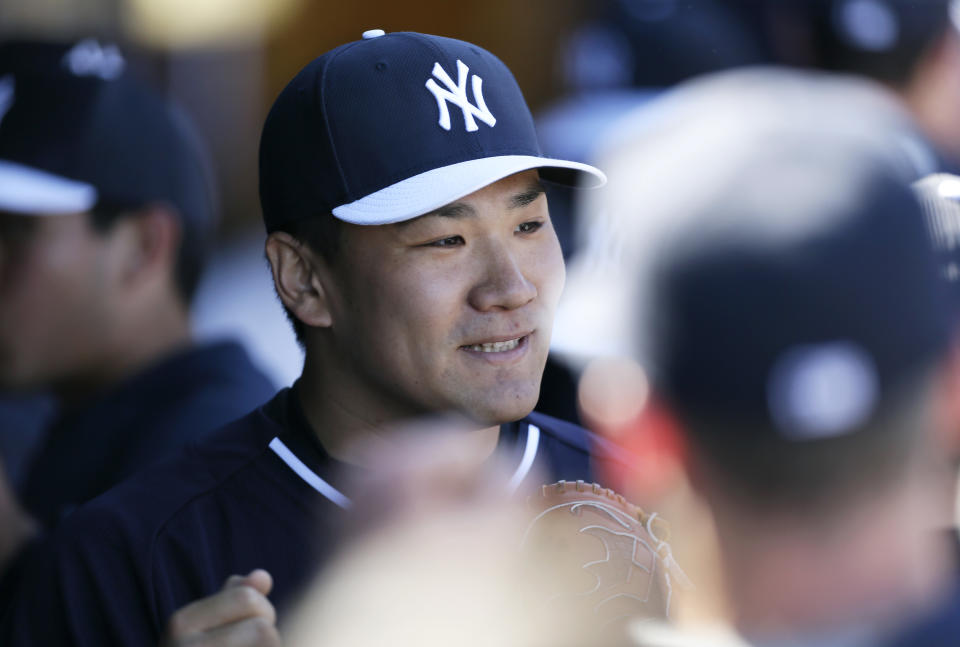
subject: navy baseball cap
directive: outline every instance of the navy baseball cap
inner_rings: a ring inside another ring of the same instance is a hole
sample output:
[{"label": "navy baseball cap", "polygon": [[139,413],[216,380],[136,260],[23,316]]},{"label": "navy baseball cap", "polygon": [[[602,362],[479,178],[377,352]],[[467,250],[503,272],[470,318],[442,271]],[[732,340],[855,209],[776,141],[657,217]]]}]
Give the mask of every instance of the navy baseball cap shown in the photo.
[{"label": "navy baseball cap", "polygon": [[538,168],[543,179],[565,184],[602,185],[605,175],[589,165],[544,157],[538,143],[531,114],[513,75],[498,58],[478,46],[459,40],[410,32],[384,33],[381,29],[364,32],[363,39],[337,47],[309,63],[281,92],[266,119],[260,143],[260,197],[267,231],[326,212],[350,223],[374,225],[404,221],[430,212],[513,173]]},{"label": "navy baseball cap", "polygon": [[99,208],[134,209],[157,201],[175,207],[187,227],[205,231],[213,227],[217,208],[207,154],[185,116],[160,96],[127,73],[125,59],[115,46],[103,45],[92,39],[69,45],[37,42],[11,42],[0,44],[0,210],[30,215],[50,215],[83,212]]},{"label": "navy baseball cap", "polygon": [[855,433],[936,361],[949,344],[951,320],[920,206],[903,176],[862,148],[839,135],[785,134],[757,148],[715,195],[709,213],[702,213],[664,249],[657,276],[658,306],[663,317],[654,378],[664,395],[679,411],[700,420],[731,423],[745,435],[761,432],[791,443]]}]

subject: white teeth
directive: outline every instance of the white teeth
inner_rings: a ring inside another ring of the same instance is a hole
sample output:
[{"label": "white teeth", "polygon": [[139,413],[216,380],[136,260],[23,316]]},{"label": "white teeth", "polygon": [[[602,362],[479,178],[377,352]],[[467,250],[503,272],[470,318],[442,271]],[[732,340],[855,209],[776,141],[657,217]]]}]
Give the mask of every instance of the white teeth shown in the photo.
[{"label": "white teeth", "polygon": [[517,347],[520,342],[520,338],[513,340],[465,346],[469,350],[480,352],[503,352],[511,350]]}]

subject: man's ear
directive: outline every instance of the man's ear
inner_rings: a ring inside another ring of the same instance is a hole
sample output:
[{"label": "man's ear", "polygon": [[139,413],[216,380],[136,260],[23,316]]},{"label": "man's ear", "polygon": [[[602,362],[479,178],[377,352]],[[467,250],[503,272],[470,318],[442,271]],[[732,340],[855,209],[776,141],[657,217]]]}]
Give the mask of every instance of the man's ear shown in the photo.
[{"label": "man's ear", "polygon": [[108,236],[115,240],[117,277],[124,287],[137,286],[160,278],[173,280],[178,252],[182,236],[182,226],[176,213],[168,206],[159,203],[141,208],[134,213],[121,216],[114,224]]},{"label": "man's ear", "polygon": [[266,240],[265,251],[271,268],[276,291],[286,308],[304,324],[314,327],[331,327],[333,320],[327,290],[319,272],[323,271],[323,261],[304,244],[285,232],[274,232]]}]

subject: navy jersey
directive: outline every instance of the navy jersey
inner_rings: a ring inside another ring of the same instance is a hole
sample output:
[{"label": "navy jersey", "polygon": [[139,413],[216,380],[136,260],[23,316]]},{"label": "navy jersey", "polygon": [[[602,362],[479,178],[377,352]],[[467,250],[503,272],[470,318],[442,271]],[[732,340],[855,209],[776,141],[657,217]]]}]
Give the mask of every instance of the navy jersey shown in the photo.
[{"label": "navy jersey", "polygon": [[40,394],[30,394],[12,393],[0,391],[0,454],[7,476],[11,483],[17,483],[22,470],[43,439],[43,432],[49,425],[54,412],[54,402],[52,397]]},{"label": "navy jersey", "polygon": [[220,342],[190,347],[175,353],[127,380],[81,408],[65,412],[52,423],[17,487],[18,498],[30,514],[48,528],[55,525],[62,516],[77,506],[96,497],[142,468],[173,453],[202,434],[213,431],[270,399],[276,390],[263,373],[255,367],[244,349],[236,342]]},{"label": "navy jersey", "polygon": [[[71,515],[48,545],[35,551],[28,579],[5,617],[1,644],[12,645],[155,646],[170,615],[185,604],[218,591],[228,576],[264,567],[274,576],[274,587],[270,597],[282,617],[289,604],[309,582],[333,547],[349,501],[341,486],[345,466],[329,457],[308,427],[293,390],[285,389],[267,404],[167,462],[147,470]],[[501,426],[500,446],[514,461],[513,485],[523,488],[534,466],[550,480],[593,480],[591,449],[600,441],[581,428],[533,413],[522,421]]]}]

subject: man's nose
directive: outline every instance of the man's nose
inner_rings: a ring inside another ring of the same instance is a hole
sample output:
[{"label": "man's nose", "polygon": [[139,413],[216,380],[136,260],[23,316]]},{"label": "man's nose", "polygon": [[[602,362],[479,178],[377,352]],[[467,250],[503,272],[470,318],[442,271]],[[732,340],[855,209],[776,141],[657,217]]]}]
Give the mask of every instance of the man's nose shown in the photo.
[{"label": "man's nose", "polygon": [[470,305],[481,312],[495,309],[511,310],[521,307],[536,298],[538,291],[536,285],[529,280],[524,270],[522,260],[508,245],[490,244],[483,251],[483,270],[477,283],[470,291],[469,297]]}]

